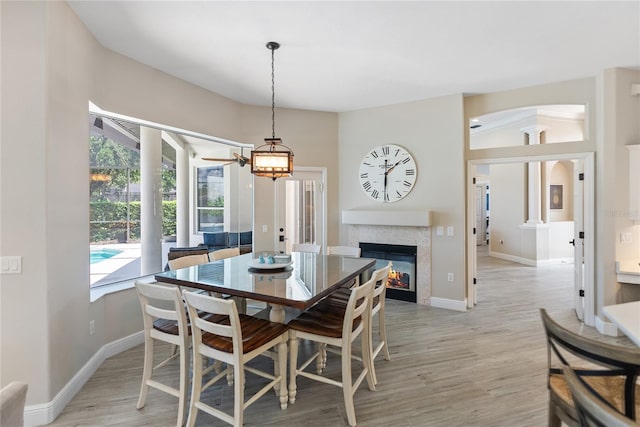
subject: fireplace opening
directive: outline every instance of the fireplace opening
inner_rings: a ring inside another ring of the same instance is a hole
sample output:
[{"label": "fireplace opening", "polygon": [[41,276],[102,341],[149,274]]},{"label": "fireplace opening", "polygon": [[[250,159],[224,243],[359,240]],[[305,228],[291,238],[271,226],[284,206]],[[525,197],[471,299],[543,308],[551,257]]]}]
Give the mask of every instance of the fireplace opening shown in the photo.
[{"label": "fireplace opening", "polygon": [[365,258],[374,258],[377,260],[374,268],[378,269],[387,265],[390,260],[393,264],[390,273],[387,285],[386,297],[388,298],[412,302],[416,302],[417,298],[415,281],[416,271],[417,246],[410,246],[360,242],[361,256]]}]

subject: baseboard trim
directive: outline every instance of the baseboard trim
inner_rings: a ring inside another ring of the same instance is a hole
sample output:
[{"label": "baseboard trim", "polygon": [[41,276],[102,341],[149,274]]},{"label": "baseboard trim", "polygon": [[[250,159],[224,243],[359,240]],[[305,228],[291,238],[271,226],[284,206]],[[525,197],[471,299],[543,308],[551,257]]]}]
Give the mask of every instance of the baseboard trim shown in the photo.
[{"label": "baseboard trim", "polygon": [[598,331],[599,332],[604,335],[616,337],[621,335],[618,330],[614,323],[603,321],[599,316],[595,316],[595,326]]},{"label": "baseboard trim", "polygon": [[525,265],[537,267],[538,266],[544,266],[562,264],[573,264],[574,261],[573,258],[557,258],[542,260],[537,260],[529,259],[517,256],[493,251],[489,251],[488,255],[496,258],[514,262]]},{"label": "baseboard trim", "polygon": [[466,299],[461,301],[462,300],[455,300],[435,297],[431,297],[430,300],[431,306],[436,308],[440,308],[457,311],[463,311],[461,312],[467,311],[466,303]]},{"label": "baseboard trim", "polygon": [[489,256],[501,259],[518,263],[525,265],[532,266],[536,266],[536,261],[508,254],[493,251],[489,251]]},{"label": "baseboard trim", "polygon": [[140,344],[144,343],[144,331],[140,331],[118,340],[103,345],[57,394],[52,401],[43,404],[29,405],[25,407],[24,418],[24,423],[26,427],[46,425],[53,422],[56,418],[90,378],[106,359],[136,346]]}]

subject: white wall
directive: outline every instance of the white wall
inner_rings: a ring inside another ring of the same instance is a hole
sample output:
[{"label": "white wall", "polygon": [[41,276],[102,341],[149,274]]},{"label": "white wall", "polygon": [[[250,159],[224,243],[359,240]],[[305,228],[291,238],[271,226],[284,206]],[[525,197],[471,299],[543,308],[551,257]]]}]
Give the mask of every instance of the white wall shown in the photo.
[{"label": "white wall", "polygon": [[526,187],[525,178],[525,168],[523,163],[491,165],[490,170],[491,193],[490,198],[490,253],[521,257],[521,231],[519,227],[526,221],[525,202]]},{"label": "white wall", "polygon": [[[463,301],[465,297],[464,278],[465,265],[464,248],[464,180],[462,95],[450,96],[384,107],[341,113],[339,130],[340,142],[338,162],[340,166],[340,211],[353,209],[374,210],[430,210],[432,214],[432,226],[453,226],[456,234],[452,237],[432,235],[432,297]],[[396,203],[382,204],[371,200],[360,187],[358,173],[360,161],[369,150],[382,144],[396,144],[404,147],[413,155],[417,164],[417,179],[413,190],[407,197]],[[341,226],[341,243],[346,243],[347,234],[346,227]],[[447,282],[448,272],[454,273],[454,282]]]}]

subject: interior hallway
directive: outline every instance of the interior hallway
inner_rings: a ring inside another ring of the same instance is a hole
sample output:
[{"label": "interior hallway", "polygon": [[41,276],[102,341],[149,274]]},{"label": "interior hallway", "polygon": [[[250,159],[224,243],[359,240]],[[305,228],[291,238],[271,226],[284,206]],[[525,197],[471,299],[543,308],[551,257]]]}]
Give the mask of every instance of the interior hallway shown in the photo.
[{"label": "interior hallway", "polygon": [[[585,335],[613,343],[634,346],[627,338],[602,337],[595,329],[581,326],[572,309],[572,264],[536,268],[487,257],[479,254],[479,284],[478,307],[465,313],[426,307],[404,302],[387,300],[387,324],[392,360],[388,362],[378,357],[376,366],[379,383],[375,392],[369,391],[365,382],[354,395],[358,426],[541,426],[547,424],[546,350],[538,309],[543,306],[556,319],[566,326]],[[142,370],[143,349],[142,344],[106,361],[51,426],[172,426],[176,422],[177,399],[155,390],[150,390],[146,407],[139,411],[135,409]],[[295,426],[318,427],[347,425],[341,390],[332,386],[301,379],[298,383],[297,402],[281,411],[274,394],[267,394],[245,411],[245,426]],[[208,394],[223,407],[231,408],[233,390],[221,385]],[[336,378],[340,365],[336,355],[329,355],[328,370]],[[224,424],[200,412],[197,426]],[[167,381],[177,382],[177,362],[166,371]],[[248,377],[247,389],[252,391],[254,377]]]}]

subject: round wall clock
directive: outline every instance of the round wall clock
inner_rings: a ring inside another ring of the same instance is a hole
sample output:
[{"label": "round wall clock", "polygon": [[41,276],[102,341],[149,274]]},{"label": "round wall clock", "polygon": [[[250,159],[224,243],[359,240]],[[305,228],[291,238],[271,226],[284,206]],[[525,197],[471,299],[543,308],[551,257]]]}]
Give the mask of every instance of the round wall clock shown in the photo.
[{"label": "round wall clock", "polygon": [[399,201],[409,194],[415,183],[417,171],[415,160],[407,150],[397,145],[387,144],[375,148],[365,155],[360,164],[359,173],[360,185],[367,196],[379,202],[388,203]]}]

